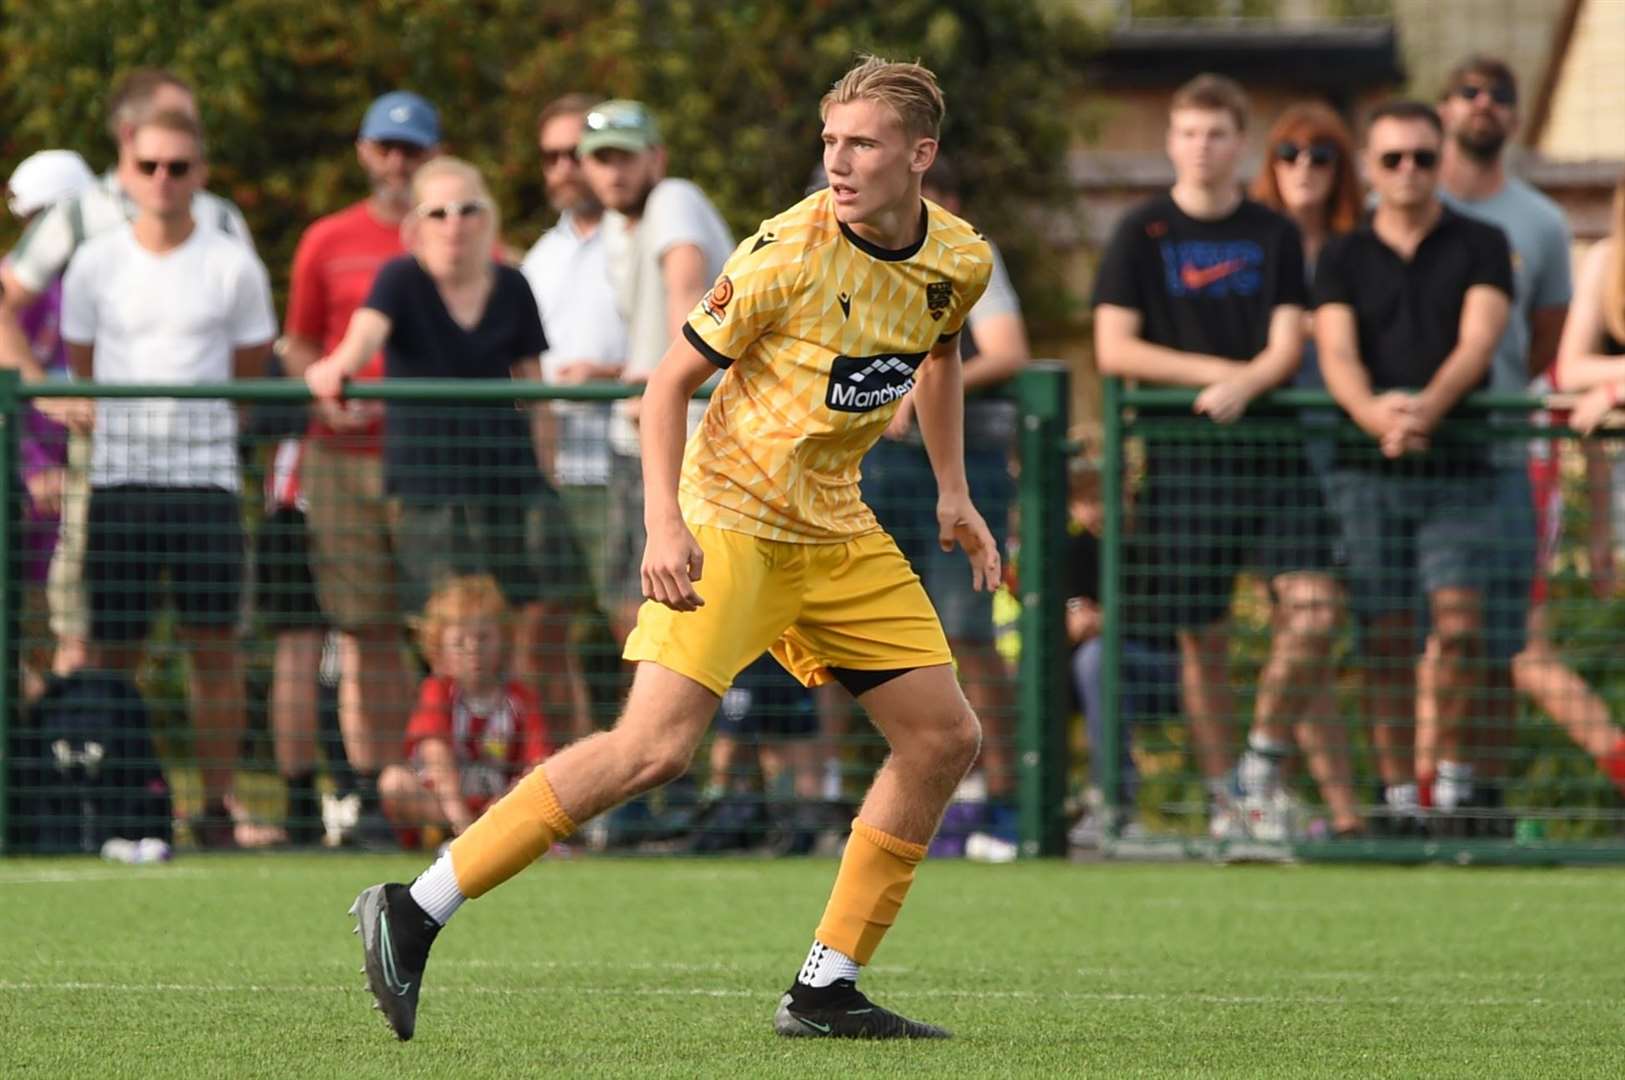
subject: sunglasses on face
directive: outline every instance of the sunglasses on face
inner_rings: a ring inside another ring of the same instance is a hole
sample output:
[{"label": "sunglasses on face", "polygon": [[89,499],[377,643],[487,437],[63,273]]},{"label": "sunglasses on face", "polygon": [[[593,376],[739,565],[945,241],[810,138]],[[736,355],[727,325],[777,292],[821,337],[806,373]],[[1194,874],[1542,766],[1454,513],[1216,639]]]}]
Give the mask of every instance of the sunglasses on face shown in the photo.
[{"label": "sunglasses on face", "polygon": [[384,139],[386,140],[373,140],[375,146],[381,155],[386,156],[393,154],[399,154],[404,157],[422,157],[428,149],[415,143],[402,140]]},{"label": "sunglasses on face", "polygon": [[1463,100],[1470,103],[1476,101],[1482,94],[1487,94],[1495,104],[1506,107],[1516,105],[1517,97],[1513,88],[1505,83],[1498,83],[1488,87],[1472,84],[1462,84],[1456,88],[1455,93]]},{"label": "sunglasses on face", "polygon": [[138,171],[144,176],[153,177],[162,169],[170,178],[180,179],[188,175],[194,163],[189,159],[160,160],[148,159],[138,159],[135,164]]},{"label": "sunglasses on face", "polygon": [[567,160],[574,161],[579,160],[579,148],[575,145],[563,148],[543,148],[541,152],[542,161],[544,168],[551,168],[563,161]]},{"label": "sunglasses on face", "polygon": [[1380,155],[1378,160],[1382,168],[1388,171],[1397,170],[1405,159],[1409,158],[1420,171],[1431,171],[1437,164],[1439,155],[1435,149],[1415,149],[1386,152]]},{"label": "sunglasses on face", "polygon": [[1288,140],[1277,143],[1273,152],[1276,160],[1285,163],[1299,163],[1305,155],[1310,165],[1317,168],[1327,167],[1337,160],[1338,152],[1336,146],[1322,142],[1314,142],[1304,145]]},{"label": "sunglasses on face", "polygon": [[476,199],[433,206],[420,206],[415,210],[419,216],[441,222],[451,219],[459,219],[468,218],[483,213],[489,209],[489,204],[483,200]]}]

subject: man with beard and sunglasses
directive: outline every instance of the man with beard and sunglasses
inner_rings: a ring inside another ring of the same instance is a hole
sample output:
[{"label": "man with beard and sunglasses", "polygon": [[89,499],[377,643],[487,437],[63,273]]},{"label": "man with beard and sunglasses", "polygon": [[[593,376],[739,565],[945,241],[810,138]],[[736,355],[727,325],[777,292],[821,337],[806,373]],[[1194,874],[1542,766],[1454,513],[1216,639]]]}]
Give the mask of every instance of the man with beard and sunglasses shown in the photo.
[{"label": "man with beard and sunglasses", "polygon": [[[1482,813],[1492,834],[1510,835],[1511,818],[1497,812],[1502,800],[1499,782],[1513,738],[1515,687],[1562,710],[1572,696],[1573,678],[1561,681],[1562,692],[1541,693],[1561,662],[1545,640],[1542,590],[1536,581],[1541,544],[1551,533],[1538,525],[1558,491],[1552,445],[1507,438],[1492,446],[1499,541],[1485,599],[1486,666],[1481,701],[1475,708],[1475,761],[1436,760],[1432,745],[1434,708],[1426,690],[1418,703],[1417,772],[1422,802],[1450,815],[1465,808],[1475,815],[1452,819],[1452,825],[1476,831]],[[1475,54],[1455,67],[1437,107],[1445,132],[1439,175],[1441,200],[1453,209],[1503,229],[1513,252],[1514,294],[1507,327],[1492,356],[1490,389],[1513,394],[1550,389],[1543,375],[1554,359],[1572,293],[1569,228],[1557,204],[1506,170],[1504,151],[1519,122],[1517,82],[1510,67],[1499,59]],[[1529,417],[1502,413],[1497,421],[1526,424]],[[1435,649],[1430,642],[1423,683],[1429,682]]]},{"label": "man with beard and sunglasses", "polygon": [[[310,567],[322,615],[340,632],[340,726],[348,758],[356,773],[355,829],[339,835],[368,847],[394,847],[394,836],[378,802],[377,776],[400,752],[412,701],[413,684],[405,656],[381,460],[383,402],[316,400],[298,464],[309,534]],[[281,358],[285,375],[300,379],[311,364],[338,344],[382,265],[405,252],[401,226],[412,207],[411,182],[418,169],[439,151],[440,125],[435,107],[413,92],[396,90],[378,97],[366,110],[356,139],[356,158],[368,181],[368,197],[309,225],[295,250]],[[303,689],[313,685],[321,648],[319,636],[308,631],[289,672],[279,658],[279,682]],[[305,816],[315,797],[309,755],[304,755],[288,775],[290,820]],[[378,353],[356,376],[363,381],[383,378],[383,355]]]},{"label": "man with beard and sunglasses", "polygon": [[1422,102],[1395,100],[1373,112],[1365,147],[1367,173],[1377,199],[1372,213],[1356,231],[1333,238],[1321,253],[1315,278],[1316,338],[1328,390],[1373,442],[1341,442],[1327,491],[1347,549],[1352,606],[1362,622],[1368,665],[1367,693],[1385,805],[1372,824],[1409,832],[1418,827],[1421,814],[1412,749],[1420,594],[1425,594],[1432,630],[1432,677],[1440,760],[1464,762],[1466,720],[1476,694],[1485,642],[1485,588],[1497,524],[1494,475],[1484,441],[1439,427],[1464,396],[1486,385],[1492,356],[1506,328],[1513,285],[1511,252],[1502,230],[1453,211],[1441,202],[1437,189],[1443,129],[1433,108]]}]

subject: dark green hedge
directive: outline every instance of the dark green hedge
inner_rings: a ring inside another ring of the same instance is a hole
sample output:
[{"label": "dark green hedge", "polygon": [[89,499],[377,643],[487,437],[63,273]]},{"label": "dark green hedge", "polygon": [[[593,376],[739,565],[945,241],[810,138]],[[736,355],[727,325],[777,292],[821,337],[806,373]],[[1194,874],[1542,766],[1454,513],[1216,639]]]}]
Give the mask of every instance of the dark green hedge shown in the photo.
[{"label": "dark green hedge", "polygon": [[441,106],[450,148],[484,166],[502,203],[510,240],[527,245],[548,222],[534,140],[535,112],[550,98],[572,88],[645,99],[660,113],[670,143],[673,173],[700,181],[740,234],[799,196],[818,151],[817,99],[860,50],[923,60],[942,78],[951,111],[943,142],[966,174],[970,215],[1005,247],[1035,316],[1053,318],[1067,311],[1059,261],[1048,254],[1043,239],[1073,207],[1063,157],[1073,139],[1088,32],[1079,22],[1026,0],[750,0],[704,4],[675,0],[327,0],[62,0],[28,5],[4,0],[0,39],[0,166],[8,170],[23,154],[49,145],[77,148],[99,168],[113,153],[100,125],[106,87],[116,73],[144,63],[170,66],[199,85],[211,140],[214,189],[233,197],[247,212],[280,293],[299,231],[312,219],[362,194],[351,145],[362,110],[374,95],[396,87],[414,88]]}]

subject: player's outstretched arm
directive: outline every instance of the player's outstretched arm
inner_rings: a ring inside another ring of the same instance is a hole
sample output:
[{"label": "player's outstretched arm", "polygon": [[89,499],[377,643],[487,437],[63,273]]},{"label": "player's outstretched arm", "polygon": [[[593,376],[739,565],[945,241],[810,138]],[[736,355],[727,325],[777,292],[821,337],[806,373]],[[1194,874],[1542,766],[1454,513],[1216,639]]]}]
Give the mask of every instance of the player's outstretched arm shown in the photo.
[{"label": "player's outstretched arm", "polygon": [[640,424],[647,540],[641,571],[643,595],[678,611],[693,611],[705,603],[694,587],[703,572],[703,553],[682,518],[676,494],[686,438],[688,401],[717,368],[681,335],[677,336],[649,380],[643,396]]},{"label": "player's outstretched arm", "polygon": [[965,468],[963,442],[963,368],[957,335],[933,348],[917,370],[913,395],[916,413],[939,490],[937,512],[940,545],[950,551],[956,542],[965,550],[971,561],[974,588],[992,592],[1000,581],[1000,554],[984,519],[971,502]]}]

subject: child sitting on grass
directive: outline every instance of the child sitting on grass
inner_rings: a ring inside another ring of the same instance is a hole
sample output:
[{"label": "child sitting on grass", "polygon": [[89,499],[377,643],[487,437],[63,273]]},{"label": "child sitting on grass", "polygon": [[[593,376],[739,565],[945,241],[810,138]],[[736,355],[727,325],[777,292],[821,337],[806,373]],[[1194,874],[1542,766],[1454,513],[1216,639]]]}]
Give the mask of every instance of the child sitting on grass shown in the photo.
[{"label": "child sitting on grass", "polygon": [[408,764],[387,766],[380,778],[380,795],[385,813],[398,830],[438,829],[460,834],[490,804],[550,753],[538,704],[531,690],[507,676],[511,639],[507,605],[494,577],[480,575],[452,578],[437,588],[427,603],[420,631],[421,648],[430,667],[408,726],[405,751]]}]

